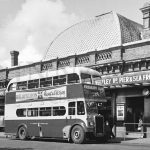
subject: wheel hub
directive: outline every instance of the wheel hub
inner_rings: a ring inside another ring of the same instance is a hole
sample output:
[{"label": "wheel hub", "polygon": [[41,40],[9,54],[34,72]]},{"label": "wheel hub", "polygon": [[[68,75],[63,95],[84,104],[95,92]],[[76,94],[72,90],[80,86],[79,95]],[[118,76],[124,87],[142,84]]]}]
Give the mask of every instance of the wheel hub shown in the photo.
[{"label": "wheel hub", "polygon": [[80,131],[75,131],[74,136],[77,140],[80,136]]}]

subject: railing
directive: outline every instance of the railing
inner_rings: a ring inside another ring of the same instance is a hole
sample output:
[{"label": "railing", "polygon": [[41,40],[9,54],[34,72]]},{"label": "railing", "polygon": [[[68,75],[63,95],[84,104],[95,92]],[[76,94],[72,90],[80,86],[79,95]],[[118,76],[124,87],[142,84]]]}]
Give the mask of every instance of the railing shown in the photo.
[{"label": "railing", "polygon": [[138,131],[127,131],[126,129],[126,125],[135,125],[133,126],[137,125],[137,128],[139,123],[125,123],[123,124],[124,128],[124,134],[123,132],[124,136],[125,137],[123,137],[125,141],[125,139],[127,134],[130,133],[134,133],[142,135],[136,138],[143,138],[144,135],[147,134],[145,135],[150,134],[150,130],[148,133],[147,130],[145,130],[147,126],[150,126],[150,123],[142,123],[142,126],[141,131],[136,130]]}]

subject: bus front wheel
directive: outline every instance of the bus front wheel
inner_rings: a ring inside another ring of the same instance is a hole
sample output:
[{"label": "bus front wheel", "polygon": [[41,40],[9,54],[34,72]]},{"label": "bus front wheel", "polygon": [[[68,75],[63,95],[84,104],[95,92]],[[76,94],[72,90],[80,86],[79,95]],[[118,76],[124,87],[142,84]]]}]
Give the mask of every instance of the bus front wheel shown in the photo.
[{"label": "bus front wheel", "polygon": [[20,140],[24,140],[27,139],[27,131],[26,127],[22,126],[21,126],[18,131],[18,136]]},{"label": "bus front wheel", "polygon": [[75,126],[74,126],[71,132],[71,137],[72,141],[76,144],[81,144],[85,142],[85,133],[82,127],[78,125],[77,125]]}]

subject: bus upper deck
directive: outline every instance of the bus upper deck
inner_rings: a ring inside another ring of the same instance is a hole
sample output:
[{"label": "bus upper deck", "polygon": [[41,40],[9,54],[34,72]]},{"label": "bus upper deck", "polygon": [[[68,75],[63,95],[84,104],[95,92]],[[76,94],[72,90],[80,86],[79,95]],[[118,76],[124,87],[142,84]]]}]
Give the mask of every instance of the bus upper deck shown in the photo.
[{"label": "bus upper deck", "polygon": [[6,92],[8,91],[12,91],[29,89],[43,87],[55,86],[60,85],[71,84],[78,83],[82,83],[95,84],[95,80],[100,79],[100,73],[92,69],[83,67],[67,67],[64,69],[53,71],[48,71],[41,73],[29,75],[13,78],[9,83],[7,87]]}]

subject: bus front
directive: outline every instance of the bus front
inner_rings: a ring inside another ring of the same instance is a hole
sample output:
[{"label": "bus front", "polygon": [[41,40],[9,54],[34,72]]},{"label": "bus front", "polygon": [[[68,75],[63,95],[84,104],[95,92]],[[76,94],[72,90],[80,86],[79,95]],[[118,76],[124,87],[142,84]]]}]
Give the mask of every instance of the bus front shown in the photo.
[{"label": "bus front", "polygon": [[95,137],[97,139],[107,140],[108,135],[107,134],[105,121],[105,117],[104,114],[101,113],[101,110],[104,109],[104,103],[105,105],[107,101],[105,95],[104,87],[96,85],[84,84],[83,85],[83,91],[85,100],[85,104],[87,115],[87,133],[89,136],[90,137]]}]

